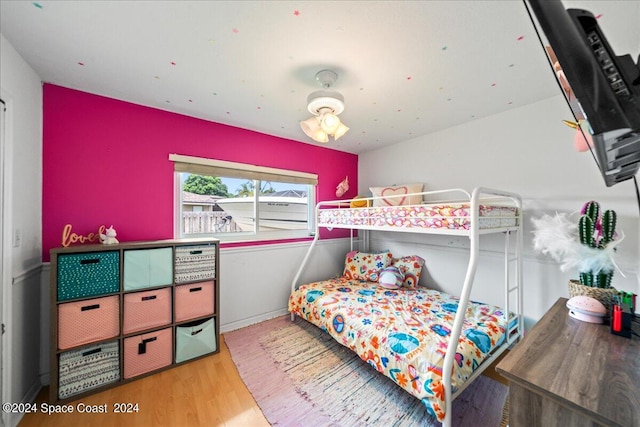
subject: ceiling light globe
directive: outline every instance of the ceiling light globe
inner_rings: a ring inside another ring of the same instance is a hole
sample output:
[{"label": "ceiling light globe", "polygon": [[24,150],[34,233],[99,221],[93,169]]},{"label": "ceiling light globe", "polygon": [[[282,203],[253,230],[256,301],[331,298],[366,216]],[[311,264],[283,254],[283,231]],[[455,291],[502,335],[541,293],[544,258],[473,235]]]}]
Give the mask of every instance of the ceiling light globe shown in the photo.
[{"label": "ceiling light globe", "polygon": [[314,141],[318,142],[325,143],[329,141],[327,133],[326,133],[321,129],[317,129],[311,137]]},{"label": "ceiling light globe", "polygon": [[300,122],[301,128],[305,134],[309,137],[313,139],[314,135],[317,131],[321,131],[318,117],[315,116]]},{"label": "ceiling light globe", "polygon": [[329,134],[333,134],[337,131],[341,124],[340,119],[335,115],[331,113],[323,115],[320,125],[323,131]]},{"label": "ceiling light globe", "polygon": [[349,129],[350,128],[341,123],[337,130],[335,131],[334,135],[334,139],[337,140],[345,134]]}]

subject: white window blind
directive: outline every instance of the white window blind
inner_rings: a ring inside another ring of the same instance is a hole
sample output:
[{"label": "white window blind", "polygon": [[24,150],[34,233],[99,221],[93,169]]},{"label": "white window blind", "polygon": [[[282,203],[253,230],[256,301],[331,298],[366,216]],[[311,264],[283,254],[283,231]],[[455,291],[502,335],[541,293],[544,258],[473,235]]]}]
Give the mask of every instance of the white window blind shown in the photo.
[{"label": "white window blind", "polygon": [[174,168],[176,172],[184,172],[202,175],[219,176],[234,178],[241,178],[297,184],[317,185],[318,181],[317,175],[304,172],[286,170],[247,164],[211,159],[175,154],[170,154],[168,159],[174,162]]}]

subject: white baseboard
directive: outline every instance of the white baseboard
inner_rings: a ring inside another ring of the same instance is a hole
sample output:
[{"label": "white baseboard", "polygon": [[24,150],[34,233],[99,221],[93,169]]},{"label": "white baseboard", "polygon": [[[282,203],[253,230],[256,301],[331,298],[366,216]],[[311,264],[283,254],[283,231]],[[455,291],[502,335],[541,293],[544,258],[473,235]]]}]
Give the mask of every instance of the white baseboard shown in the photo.
[{"label": "white baseboard", "polygon": [[[35,402],[38,395],[43,386],[40,381],[37,381],[32,384],[20,403],[27,404],[31,404]],[[13,427],[17,427],[24,415],[24,413],[10,413],[9,415],[8,426]]]},{"label": "white baseboard", "polygon": [[220,325],[220,332],[223,333],[228,332],[248,326],[268,320],[288,314],[288,310],[284,309],[268,312],[260,315],[251,317],[233,322]]}]

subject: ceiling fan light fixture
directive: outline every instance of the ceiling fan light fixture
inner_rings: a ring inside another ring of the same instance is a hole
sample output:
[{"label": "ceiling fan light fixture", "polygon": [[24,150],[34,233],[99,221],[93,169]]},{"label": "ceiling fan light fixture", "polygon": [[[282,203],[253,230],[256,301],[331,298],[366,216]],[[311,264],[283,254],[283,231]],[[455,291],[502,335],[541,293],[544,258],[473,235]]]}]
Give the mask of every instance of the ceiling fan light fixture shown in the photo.
[{"label": "ceiling fan light fixture", "polygon": [[340,93],[333,91],[317,91],[310,94],[307,99],[308,105],[308,110],[311,114],[318,115],[322,113],[322,110],[328,110],[333,111],[334,114],[338,115],[344,111],[344,98]]},{"label": "ceiling fan light fixture", "polygon": [[310,94],[307,99],[307,110],[315,116],[300,122],[301,127],[304,133],[315,141],[320,142],[328,142],[328,136],[331,135],[336,140],[345,134],[349,129],[337,116],[344,111],[344,97],[336,91],[328,90],[337,79],[337,74],[330,70],[322,70],[316,74],[316,80],[321,83],[324,90],[316,91]]}]

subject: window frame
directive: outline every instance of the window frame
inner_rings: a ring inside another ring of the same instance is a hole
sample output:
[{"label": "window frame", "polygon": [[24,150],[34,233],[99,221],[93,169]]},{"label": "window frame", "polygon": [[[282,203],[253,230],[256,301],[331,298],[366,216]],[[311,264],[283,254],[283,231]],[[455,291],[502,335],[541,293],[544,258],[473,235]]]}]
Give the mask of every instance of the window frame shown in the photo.
[{"label": "window frame", "polygon": [[[174,172],[174,237],[179,238],[198,238],[213,237],[224,243],[265,242],[270,241],[295,240],[313,237],[315,230],[315,208],[317,197],[317,175],[303,172],[265,167],[242,163],[231,162],[174,154],[170,154],[169,159],[175,163]],[[184,234],[182,228],[182,210],[183,206],[181,174],[186,173],[253,180],[255,188],[259,188],[262,181],[299,184],[308,185],[307,196],[307,228],[302,230],[291,230],[259,231],[259,194],[254,194],[254,207],[255,217],[258,218],[253,231],[210,233]],[[268,179],[259,179],[264,177]],[[227,172],[230,176],[223,172]]]}]

